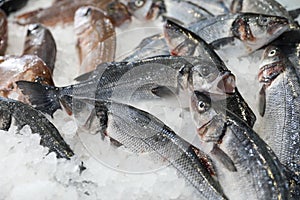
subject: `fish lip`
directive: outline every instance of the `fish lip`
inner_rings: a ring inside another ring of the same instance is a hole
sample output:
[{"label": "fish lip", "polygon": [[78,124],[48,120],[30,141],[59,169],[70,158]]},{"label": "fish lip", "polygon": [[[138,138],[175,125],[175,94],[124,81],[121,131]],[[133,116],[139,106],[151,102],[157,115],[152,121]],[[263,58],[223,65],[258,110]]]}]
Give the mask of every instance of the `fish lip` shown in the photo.
[{"label": "fish lip", "polygon": [[280,34],[284,32],[289,29],[289,23],[288,19],[281,17],[283,18],[278,19],[273,22],[272,22],[268,25],[267,32],[271,35],[276,34]]},{"label": "fish lip", "polygon": [[[283,64],[282,61],[278,61],[270,64],[267,64],[259,68],[258,77],[259,82],[262,83],[267,83],[269,86],[276,78],[276,77],[280,75],[285,69]],[[264,76],[264,72],[270,72],[266,74],[269,76]]]},{"label": "fish lip", "polygon": [[207,132],[208,131],[207,126],[211,123],[212,119],[210,120],[201,126],[202,127],[197,128],[197,132],[200,137],[203,138]]}]

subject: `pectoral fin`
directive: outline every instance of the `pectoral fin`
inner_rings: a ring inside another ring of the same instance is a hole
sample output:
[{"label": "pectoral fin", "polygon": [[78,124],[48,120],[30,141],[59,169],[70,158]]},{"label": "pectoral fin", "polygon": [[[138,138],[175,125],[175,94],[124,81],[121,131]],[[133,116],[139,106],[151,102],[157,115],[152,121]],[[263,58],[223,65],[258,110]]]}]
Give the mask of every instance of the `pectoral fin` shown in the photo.
[{"label": "pectoral fin", "polygon": [[259,114],[263,117],[265,113],[266,105],[266,97],[265,88],[266,90],[265,86],[262,86],[262,87],[259,93]]},{"label": "pectoral fin", "polygon": [[222,150],[216,145],[215,144],[212,150],[211,149],[211,154],[214,155],[217,160],[223,164],[225,168],[226,168],[230,171],[233,172],[237,171],[236,167],[235,167],[234,163],[230,157]]}]

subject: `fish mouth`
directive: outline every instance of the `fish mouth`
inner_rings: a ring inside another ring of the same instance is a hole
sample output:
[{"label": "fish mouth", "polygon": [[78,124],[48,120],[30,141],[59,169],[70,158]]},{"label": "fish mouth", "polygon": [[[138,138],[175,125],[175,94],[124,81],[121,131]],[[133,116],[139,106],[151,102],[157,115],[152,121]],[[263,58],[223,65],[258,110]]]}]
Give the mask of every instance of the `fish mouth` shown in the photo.
[{"label": "fish mouth", "polygon": [[202,125],[201,127],[197,128],[197,134],[202,138],[205,136],[208,130],[208,126],[211,124],[212,120],[209,120],[209,121]]},{"label": "fish mouth", "polygon": [[166,10],[166,9],[163,1],[159,0],[153,0],[153,2],[149,10],[146,15],[146,20],[154,20],[167,11]]},{"label": "fish mouth", "polygon": [[277,76],[284,72],[285,70],[284,64],[280,61],[277,62],[265,65],[259,69],[258,78],[259,82],[263,83],[267,83],[265,84],[269,85],[271,84],[273,80],[275,80]]},{"label": "fish mouth", "polygon": [[267,30],[268,34],[272,35],[275,34],[277,35],[282,33],[289,29],[289,23],[288,19],[281,17],[283,18],[280,18],[269,23]]}]

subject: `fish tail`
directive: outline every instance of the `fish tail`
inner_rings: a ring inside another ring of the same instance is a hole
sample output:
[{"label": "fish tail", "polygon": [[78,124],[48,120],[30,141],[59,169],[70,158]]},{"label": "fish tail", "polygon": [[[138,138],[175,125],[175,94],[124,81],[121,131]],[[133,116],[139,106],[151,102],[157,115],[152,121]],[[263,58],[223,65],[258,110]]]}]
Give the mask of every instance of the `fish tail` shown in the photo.
[{"label": "fish tail", "polygon": [[53,114],[57,109],[61,109],[60,100],[59,98],[60,90],[58,87],[46,85],[43,85],[39,83],[35,82],[21,81],[17,81],[16,83],[21,92],[28,97],[28,99],[32,106],[37,109],[52,116],[53,116]]}]

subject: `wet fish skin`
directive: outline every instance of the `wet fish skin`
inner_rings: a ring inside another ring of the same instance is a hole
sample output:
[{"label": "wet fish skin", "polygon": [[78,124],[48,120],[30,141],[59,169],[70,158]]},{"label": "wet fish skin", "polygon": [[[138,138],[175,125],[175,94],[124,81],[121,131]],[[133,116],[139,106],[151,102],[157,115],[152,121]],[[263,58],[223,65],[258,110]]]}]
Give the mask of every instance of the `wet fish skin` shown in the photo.
[{"label": "wet fish skin", "polygon": [[[178,170],[179,174],[183,176],[186,180],[188,182],[194,186],[199,193],[199,198],[204,199],[227,199],[217,181],[211,176],[215,176],[209,170],[209,159],[205,154],[195,147],[192,146],[176,135],[173,131],[157,118],[146,112],[131,106],[111,101],[91,101],[83,99],[78,100],[96,107],[97,113],[101,113],[101,115],[97,115],[98,119],[102,125],[97,127],[101,132],[116,140],[134,153],[152,153],[152,158],[158,158],[169,163]],[[101,123],[101,119],[104,115],[108,118],[105,124]]]},{"label": "wet fish skin", "polygon": [[[229,71],[225,64],[212,48],[211,46],[207,44],[204,40],[192,32],[181,26],[169,20],[164,24],[164,33],[167,43],[169,46],[171,54],[177,56],[191,56],[199,58],[202,58],[200,63],[197,64],[193,63],[194,65],[198,66],[196,71],[199,71],[200,75],[202,72],[200,71],[207,71],[209,68],[210,76],[214,74],[223,73]],[[229,109],[242,119],[247,122],[248,125],[252,127],[256,121],[256,117],[251,109],[243,98],[239,93],[238,88],[234,88],[235,92],[226,98]],[[211,67],[203,67],[202,63],[207,63],[207,66]],[[198,90],[200,89],[194,86],[194,90]]]},{"label": "wet fish skin", "polygon": [[17,98],[23,102],[27,102],[23,95],[18,90],[18,88],[15,82],[21,80],[34,81],[42,83],[48,85],[54,85],[52,77],[52,73],[42,60],[38,57],[34,55],[12,56],[7,55],[7,56],[0,57],[0,72],[1,76],[0,83],[0,95],[4,97],[9,97],[11,93],[17,92],[18,96]]},{"label": "wet fish skin", "polygon": [[4,55],[8,44],[8,30],[6,14],[0,9],[0,54],[1,56]]},{"label": "wet fish skin", "polygon": [[201,141],[203,151],[209,155],[214,163],[220,183],[226,195],[230,199],[289,199],[289,188],[284,166],[280,162],[276,156],[262,139],[246,124],[230,111],[226,107],[226,102],[221,102],[215,99],[206,93],[195,91],[191,99],[191,108],[199,137]]},{"label": "wet fish skin", "polygon": [[81,64],[80,69],[80,74],[82,74],[94,70],[98,64],[105,62],[111,62],[115,59],[116,43],[116,34],[114,25],[112,24],[110,20],[104,12],[96,7],[87,6],[85,7],[81,7],[76,11],[74,19],[75,32],[77,36],[77,44],[79,55],[79,59]]},{"label": "wet fish skin", "polygon": [[298,174],[300,173],[300,153],[299,149],[300,139],[300,123],[299,125],[300,117],[300,108],[299,101],[300,87],[299,76],[296,71],[297,68],[292,64],[278,47],[272,46],[268,46],[264,51],[259,73],[259,81],[263,84],[263,88],[265,91],[265,96],[263,97],[265,104],[264,109],[265,107],[261,130],[261,136],[272,149],[278,157],[280,161],[290,169]]},{"label": "wet fish skin", "polygon": [[166,9],[164,2],[164,0],[127,0],[127,6],[130,13],[138,19],[141,20],[153,20],[160,16],[163,13],[165,13]]},{"label": "wet fish skin", "polygon": [[58,131],[55,127],[42,113],[27,105],[17,101],[0,97],[0,129],[4,130],[8,130],[11,125],[12,118],[14,118],[17,126],[18,126],[20,130],[23,126],[28,125],[31,129],[33,134],[39,134],[41,137],[40,144],[45,147],[49,148],[49,152],[53,152],[56,153],[57,157],[60,158],[70,159],[74,154],[70,148],[68,144],[66,144],[64,140]]},{"label": "wet fish skin", "polygon": [[55,41],[49,29],[44,26],[40,24],[32,24],[28,26],[27,33],[23,49],[23,55],[36,55],[43,60],[51,72],[52,74],[53,72],[56,58],[56,54],[57,50]]},{"label": "wet fish skin", "polygon": [[237,14],[232,14],[216,16],[215,18],[210,18],[206,20],[203,20],[189,26],[188,29],[197,34],[208,43],[212,45],[226,60],[225,55],[232,54],[231,53],[239,57],[247,55],[272,41],[289,28],[289,24],[288,19],[282,17],[250,13],[241,13]]},{"label": "wet fish skin", "polygon": [[[54,26],[60,23],[70,23],[73,21],[75,13],[77,9],[83,6],[94,6],[101,9],[105,10],[111,6],[111,1],[109,0],[84,0],[86,1],[78,0],[64,0],[60,1],[57,1],[51,6],[47,8],[43,9],[39,9],[28,12],[27,12],[16,17],[16,20],[18,24],[23,25],[35,23],[39,23],[43,24],[47,26]],[[117,16],[120,17],[118,15],[111,15],[111,17]],[[116,11],[120,12],[122,10],[118,9]],[[122,19],[126,19],[125,21],[127,20],[127,16]],[[112,7],[116,8],[116,4]],[[118,21],[117,23],[119,24],[122,22]],[[109,12],[112,14],[115,14],[113,13]],[[118,3],[121,4],[123,3]]]}]

